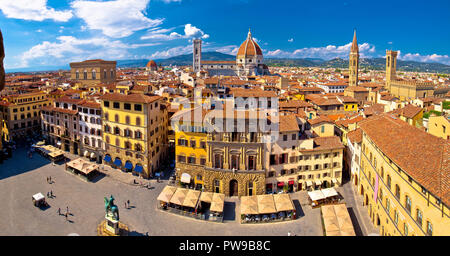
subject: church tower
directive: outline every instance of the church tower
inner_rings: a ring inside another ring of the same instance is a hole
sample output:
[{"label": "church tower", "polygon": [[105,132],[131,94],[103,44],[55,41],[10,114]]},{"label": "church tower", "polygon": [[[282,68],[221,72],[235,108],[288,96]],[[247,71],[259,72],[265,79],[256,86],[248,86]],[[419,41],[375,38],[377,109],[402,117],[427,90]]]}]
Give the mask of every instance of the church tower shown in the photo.
[{"label": "church tower", "polygon": [[359,58],[359,51],[356,36],[356,30],[355,30],[349,58],[349,86],[357,86],[358,84],[358,78]]},{"label": "church tower", "polygon": [[396,60],[398,53],[397,51],[387,50],[386,51],[386,87],[390,92],[390,85],[391,81],[396,79]]},{"label": "church tower", "polygon": [[193,42],[193,71],[196,73],[200,71],[201,69],[201,52],[202,40],[200,39],[194,39]]}]

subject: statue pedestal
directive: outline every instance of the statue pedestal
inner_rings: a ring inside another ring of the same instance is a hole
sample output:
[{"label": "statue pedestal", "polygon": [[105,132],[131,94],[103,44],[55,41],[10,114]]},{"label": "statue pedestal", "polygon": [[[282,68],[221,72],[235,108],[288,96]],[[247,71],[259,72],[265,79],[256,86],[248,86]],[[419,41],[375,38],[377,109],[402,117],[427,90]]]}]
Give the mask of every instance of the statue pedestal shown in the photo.
[{"label": "statue pedestal", "polygon": [[119,221],[116,220],[111,217],[112,216],[106,215],[105,217],[106,221],[105,226],[106,231],[110,232],[110,233],[115,235],[119,235],[120,230],[119,225]]}]

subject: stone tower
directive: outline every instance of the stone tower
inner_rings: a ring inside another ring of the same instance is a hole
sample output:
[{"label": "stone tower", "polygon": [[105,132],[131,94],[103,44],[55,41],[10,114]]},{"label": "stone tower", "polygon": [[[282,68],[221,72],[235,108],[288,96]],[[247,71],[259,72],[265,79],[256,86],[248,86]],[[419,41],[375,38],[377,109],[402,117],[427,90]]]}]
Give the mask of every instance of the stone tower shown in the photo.
[{"label": "stone tower", "polygon": [[359,51],[356,36],[356,31],[355,29],[353,40],[349,57],[349,86],[357,86],[358,84],[358,78],[359,58]]},{"label": "stone tower", "polygon": [[201,69],[201,50],[202,40],[200,39],[194,39],[193,42],[193,71],[196,73],[200,71]]},{"label": "stone tower", "polygon": [[387,50],[386,51],[386,87],[390,92],[390,87],[391,81],[396,79],[396,60],[398,52],[397,51]]}]

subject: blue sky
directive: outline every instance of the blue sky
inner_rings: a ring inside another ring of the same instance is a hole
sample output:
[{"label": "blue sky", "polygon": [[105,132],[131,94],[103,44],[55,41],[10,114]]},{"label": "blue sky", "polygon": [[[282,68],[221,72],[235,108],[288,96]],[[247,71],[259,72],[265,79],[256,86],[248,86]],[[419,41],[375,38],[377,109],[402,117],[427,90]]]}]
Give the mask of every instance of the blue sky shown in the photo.
[{"label": "blue sky", "polygon": [[355,27],[362,57],[383,57],[386,49],[400,50],[400,59],[450,64],[450,1],[413,1],[350,1],[324,0],[308,1],[280,0],[276,1],[262,0],[111,0],[105,1],[83,0],[0,0],[0,27],[4,36],[6,52],[5,65],[7,69],[41,66],[64,65],[68,62],[94,58],[101,58],[110,60],[143,58],[158,59],[192,52],[191,41],[194,37],[204,38],[203,51],[218,51],[235,55],[239,46],[246,37],[249,28],[263,50],[265,57],[305,57],[329,59],[337,57],[347,58]]}]

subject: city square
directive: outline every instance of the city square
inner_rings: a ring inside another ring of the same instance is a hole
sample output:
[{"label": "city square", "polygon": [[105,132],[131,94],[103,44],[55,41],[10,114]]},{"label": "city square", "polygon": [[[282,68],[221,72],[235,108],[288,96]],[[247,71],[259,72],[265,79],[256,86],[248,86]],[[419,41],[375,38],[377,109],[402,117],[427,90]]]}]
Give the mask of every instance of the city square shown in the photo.
[{"label": "city square", "polygon": [[[130,227],[129,235],[146,236],[196,235],[203,236],[219,235],[230,236],[242,235],[247,236],[275,235],[280,236],[294,235],[301,236],[323,236],[320,213],[320,209],[311,209],[307,202],[305,193],[297,193],[292,196],[299,215],[299,219],[283,223],[253,224],[240,224],[236,217],[239,210],[239,200],[235,198],[226,198],[224,223],[212,223],[167,213],[157,209],[156,197],[167,183],[167,179],[162,179],[160,184],[156,180],[144,181],[150,183],[150,189],[141,186],[123,182],[108,176],[101,176],[91,182],[87,182],[69,173],[64,170],[64,163],[54,165],[47,159],[34,152],[32,159],[27,156],[25,148],[18,148],[11,159],[6,160],[3,164],[0,176],[0,199],[4,204],[4,210],[0,214],[0,235],[51,235],[61,236],[78,234],[90,236],[97,235],[96,227],[104,218],[103,197],[108,197],[112,194],[116,199],[122,221]],[[34,206],[31,201],[31,195],[40,192],[45,195],[51,190],[55,198],[45,198],[51,207],[42,210]],[[70,207],[68,220],[62,215],[58,215],[58,207],[63,215],[66,211],[66,207]],[[130,199],[130,209],[126,209],[124,203]],[[50,176],[54,184],[49,184],[45,179]],[[105,172],[121,172],[118,170],[110,169]],[[128,174],[124,174],[128,176],[137,178]]]}]

